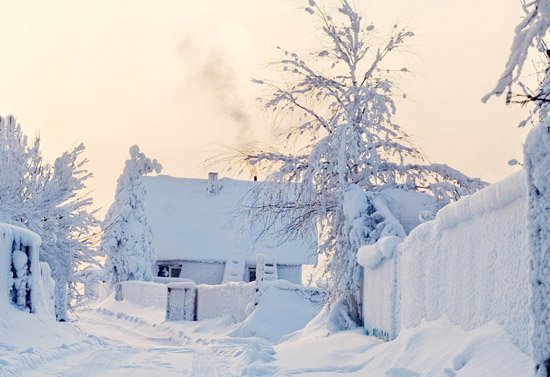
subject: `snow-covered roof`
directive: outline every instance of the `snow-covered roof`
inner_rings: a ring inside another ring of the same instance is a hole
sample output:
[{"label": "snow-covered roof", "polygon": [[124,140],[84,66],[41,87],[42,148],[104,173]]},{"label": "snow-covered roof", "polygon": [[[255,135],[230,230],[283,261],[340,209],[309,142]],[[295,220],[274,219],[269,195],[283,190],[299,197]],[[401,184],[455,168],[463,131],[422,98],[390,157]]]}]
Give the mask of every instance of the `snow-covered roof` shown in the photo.
[{"label": "snow-covered roof", "polygon": [[240,220],[234,219],[241,198],[258,182],[236,180],[225,178],[219,179],[222,189],[216,194],[212,195],[206,190],[208,179],[177,178],[163,175],[143,177],[147,191],[146,208],[148,219],[153,231],[156,251],[158,260],[226,261],[230,258],[255,263],[257,254],[263,254],[276,263],[294,265],[315,263],[315,235],[312,231],[311,240],[292,240],[282,243],[275,237],[264,236],[257,240],[258,229],[244,230]]},{"label": "snow-covered roof", "polygon": [[424,211],[427,211],[435,214],[437,210],[435,199],[431,196],[427,194],[419,192],[409,191],[397,188],[388,188],[381,191],[379,194],[384,200],[392,213],[399,221],[407,234],[413,229],[420,224],[419,214]]}]

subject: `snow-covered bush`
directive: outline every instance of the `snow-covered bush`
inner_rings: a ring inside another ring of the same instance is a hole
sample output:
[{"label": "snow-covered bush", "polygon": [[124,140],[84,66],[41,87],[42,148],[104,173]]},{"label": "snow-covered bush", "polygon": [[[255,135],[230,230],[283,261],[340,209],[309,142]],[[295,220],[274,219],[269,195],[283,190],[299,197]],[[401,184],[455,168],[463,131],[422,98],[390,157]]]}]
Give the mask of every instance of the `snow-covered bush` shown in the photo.
[{"label": "snow-covered bush", "polygon": [[144,204],[146,190],[141,176],[154,172],[159,173],[162,167],[156,160],[151,160],[140,151],[138,145],[130,147],[130,159],[126,160],[123,172],[118,179],[114,202],[109,209],[102,225],[103,233],[101,241],[101,250],[107,257],[107,266],[113,284],[116,290],[116,299],[121,300],[120,282],[135,280],[151,281],[154,275],[153,271],[156,258],[153,241],[152,231],[148,222]]}]

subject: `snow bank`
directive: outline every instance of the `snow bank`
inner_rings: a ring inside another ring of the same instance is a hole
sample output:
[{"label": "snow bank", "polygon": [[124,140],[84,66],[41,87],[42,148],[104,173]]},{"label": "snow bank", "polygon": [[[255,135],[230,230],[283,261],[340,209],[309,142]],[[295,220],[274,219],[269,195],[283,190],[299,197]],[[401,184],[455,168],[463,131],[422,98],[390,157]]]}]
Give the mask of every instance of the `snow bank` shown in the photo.
[{"label": "snow bank", "polygon": [[525,352],[529,352],[529,255],[527,247],[526,208],[526,177],[524,172],[519,172],[505,180],[449,205],[439,211],[435,220],[422,224],[415,229],[397,247],[395,240],[382,239],[380,244],[360,249],[359,260],[365,268],[364,281],[364,312],[367,330],[392,337],[401,329],[418,326],[422,320],[434,320],[447,315],[451,322],[469,330],[494,320],[503,326],[516,344]]},{"label": "snow bank", "polygon": [[437,321],[421,323],[417,328],[402,330],[395,340],[383,343],[372,337],[367,337],[356,331],[339,332],[328,336],[320,332],[297,338],[292,338],[275,346],[275,361],[270,363],[259,361],[252,364],[248,369],[256,371],[255,376],[265,375],[276,376],[337,376],[412,377],[416,376],[467,377],[493,376],[504,377],[525,377],[533,375],[533,362],[511,342],[503,328],[492,322],[472,331],[466,331],[459,326],[451,324],[445,317]]},{"label": "snow bank", "polygon": [[276,342],[280,340],[284,335],[289,334],[303,328],[309,322],[320,312],[323,301],[322,294],[316,289],[294,284],[283,280],[276,280],[278,281],[265,282],[260,286],[260,290],[255,309],[230,335],[240,337],[245,337],[258,336]]},{"label": "snow bank", "polygon": [[255,283],[233,282],[229,282],[221,285],[197,285],[197,320],[221,317],[228,315],[236,322],[242,322],[246,317],[246,307],[254,301],[255,293]]},{"label": "snow bank", "polygon": [[152,307],[153,308],[165,310],[167,303],[167,285],[158,283],[133,280],[128,281],[121,282],[122,290],[122,298],[140,306]]}]

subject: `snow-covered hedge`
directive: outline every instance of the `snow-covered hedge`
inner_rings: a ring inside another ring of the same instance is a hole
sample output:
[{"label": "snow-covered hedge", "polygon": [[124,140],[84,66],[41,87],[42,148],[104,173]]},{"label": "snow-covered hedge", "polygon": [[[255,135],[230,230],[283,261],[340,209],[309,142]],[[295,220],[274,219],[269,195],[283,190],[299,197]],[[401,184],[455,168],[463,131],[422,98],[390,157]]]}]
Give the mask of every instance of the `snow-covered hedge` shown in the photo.
[{"label": "snow-covered hedge", "polygon": [[138,305],[152,307],[159,309],[165,310],[167,303],[167,288],[166,284],[133,280],[121,282],[122,292],[122,299],[130,301]]},{"label": "snow-covered hedge", "polygon": [[235,322],[240,322],[246,318],[246,306],[254,301],[256,289],[255,283],[235,282],[230,282],[220,285],[197,285],[197,320],[220,317],[226,315],[230,315]]},{"label": "snow-covered hedge", "polygon": [[7,224],[0,224],[0,300],[3,302],[9,302],[22,310],[33,313],[40,311],[48,312],[51,303],[48,296],[44,294],[42,284],[42,273],[47,274],[49,270],[45,267],[41,268],[39,260],[39,249],[41,242],[40,237],[34,233],[28,230]]},{"label": "snow-covered hedge", "polygon": [[473,195],[464,198],[441,209],[434,220],[418,226],[399,244],[386,238],[374,245],[360,248],[359,261],[365,267],[364,282],[364,317],[367,330],[380,336],[395,337],[400,328],[417,326],[423,320],[433,320],[446,316],[453,322],[468,330],[493,320],[504,326],[514,341],[523,351],[529,352],[529,256],[527,236],[527,199],[526,174],[522,171]]}]

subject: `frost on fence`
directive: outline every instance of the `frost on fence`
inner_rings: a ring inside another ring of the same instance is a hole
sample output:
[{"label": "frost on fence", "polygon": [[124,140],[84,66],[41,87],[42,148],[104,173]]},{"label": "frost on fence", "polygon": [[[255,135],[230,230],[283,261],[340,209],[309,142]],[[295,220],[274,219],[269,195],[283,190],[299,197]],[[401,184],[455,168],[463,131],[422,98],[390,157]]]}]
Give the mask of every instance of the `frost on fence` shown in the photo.
[{"label": "frost on fence", "polygon": [[5,224],[0,224],[0,255],[1,257],[0,266],[3,266],[0,272],[0,280],[3,284],[0,288],[0,293],[3,299],[8,301],[19,309],[32,313],[36,311],[38,300],[37,284],[40,284],[40,269],[38,257],[40,238],[33,233],[27,230]]}]

